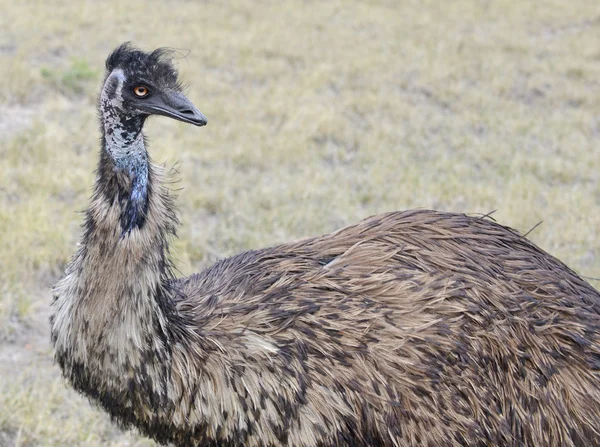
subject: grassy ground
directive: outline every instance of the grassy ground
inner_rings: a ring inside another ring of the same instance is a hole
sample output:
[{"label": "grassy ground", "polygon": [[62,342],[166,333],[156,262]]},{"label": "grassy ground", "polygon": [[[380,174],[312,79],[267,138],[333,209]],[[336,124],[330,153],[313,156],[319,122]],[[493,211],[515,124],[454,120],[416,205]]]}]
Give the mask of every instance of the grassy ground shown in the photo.
[{"label": "grassy ground", "polygon": [[600,13],[596,0],[520,2],[510,0],[270,2],[152,1],[0,1],[0,291],[0,446],[153,445],[133,433],[123,434],[99,411],[62,384],[48,341],[48,287],[57,279],[75,248],[80,232],[81,215],[90,193],[98,149],[95,103],[105,57],[111,49],[127,39],[146,50],[166,45],[182,49],[178,63],[190,97],[207,116],[210,124],[201,130],[165,119],[152,119],[147,126],[153,159],[182,164],[179,203],[183,225],[176,246],[177,265],[183,275],[207,266],[216,259],[247,249],[329,231],[372,214],[393,209],[425,208],[474,213],[496,210],[495,219],[525,232],[543,220],[529,237],[587,277],[600,277]]}]

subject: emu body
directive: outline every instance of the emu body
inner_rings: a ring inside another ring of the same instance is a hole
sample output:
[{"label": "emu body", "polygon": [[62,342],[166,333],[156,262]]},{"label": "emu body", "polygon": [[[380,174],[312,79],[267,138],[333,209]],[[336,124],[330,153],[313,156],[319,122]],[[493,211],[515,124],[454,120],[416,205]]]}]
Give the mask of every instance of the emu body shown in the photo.
[{"label": "emu body", "polygon": [[174,278],[169,259],[169,239],[178,227],[173,201],[163,182],[163,170],[150,163],[141,131],[147,114],[158,113],[202,125],[206,121],[193,106],[186,105],[156,112],[126,93],[143,78],[151,90],[180,95],[173,69],[159,51],[148,55],[123,45],[110,56],[100,104],[103,144],[93,196],[86,214],[83,242],[54,291],[52,334],[57,362],[73,387],[101,406],[122,426],[134,426],[159,442],[187,446],[600,446],[600,294],[573,271],[514,231],[486,219],[432,211],[395,212],[372,217],[328,235],[239,254],[187,278]]}]

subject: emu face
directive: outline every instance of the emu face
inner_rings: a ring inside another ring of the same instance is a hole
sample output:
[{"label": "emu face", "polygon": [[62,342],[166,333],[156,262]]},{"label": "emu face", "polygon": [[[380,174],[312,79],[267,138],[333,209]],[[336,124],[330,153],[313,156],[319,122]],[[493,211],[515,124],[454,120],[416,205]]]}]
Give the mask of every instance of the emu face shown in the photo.
[{"label": "emu face", "polygon": [[100,108],[107,124],[119,122],[119,127],[131,134],[136,134],[140,130],[146,117],[153,114],[165,116],[199,126],[204,126],[207,122],[203,114],[183,95],[181,86],[177,79],[177,71],[167,59],[168,50],[160,49],[147,53],[134,49],[128,44],[123,44],[110,55],[106,62],[107,75],[102,91],[100,101]]}]

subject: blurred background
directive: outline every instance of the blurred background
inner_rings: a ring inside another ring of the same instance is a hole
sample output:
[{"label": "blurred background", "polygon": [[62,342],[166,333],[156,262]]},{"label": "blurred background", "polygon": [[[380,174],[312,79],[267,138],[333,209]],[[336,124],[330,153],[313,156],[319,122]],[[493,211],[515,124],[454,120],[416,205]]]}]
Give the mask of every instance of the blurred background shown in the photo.
[{"label": "blurred background", "polygon": [[154,162],[179,165],[178,202],[182,224],[174,251],[179,272],[188,274],[241,251],[328,232],[378,212],[411,208],[433,208],[450,212],[493,213],[495,220],[525,233],[537,226],[528,237],[600,288],[600,246],[600,11],[597,0],[547,0],[543,2],[507,0],[236,1],[134,0],[126,1],[0,0],[0,446],[147,446],[153,443],[113,427],[107,417],[65,386],[52,359],[48,323],[51,286],[61,274],[81,235],[82,213],[90,195],[99,148],[96,101],[108,53],[125,40],[147,51],[163,45],[177,49],[176,60],[189,97],[208,118],[208,126],[200,129],[167,119],[151,118],[146,127]]}]

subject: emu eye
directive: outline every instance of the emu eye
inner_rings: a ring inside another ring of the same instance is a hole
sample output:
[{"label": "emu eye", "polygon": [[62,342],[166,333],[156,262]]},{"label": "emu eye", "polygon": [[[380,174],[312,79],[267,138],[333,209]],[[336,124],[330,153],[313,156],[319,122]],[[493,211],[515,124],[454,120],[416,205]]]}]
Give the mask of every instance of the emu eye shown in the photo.
[{"label": "emu eye", "polygon": [[143,86],[136,86],[133,90],[135,95],[139,97],[144,97],[148,95],[149,91],[149,90],[147,87]]}]

